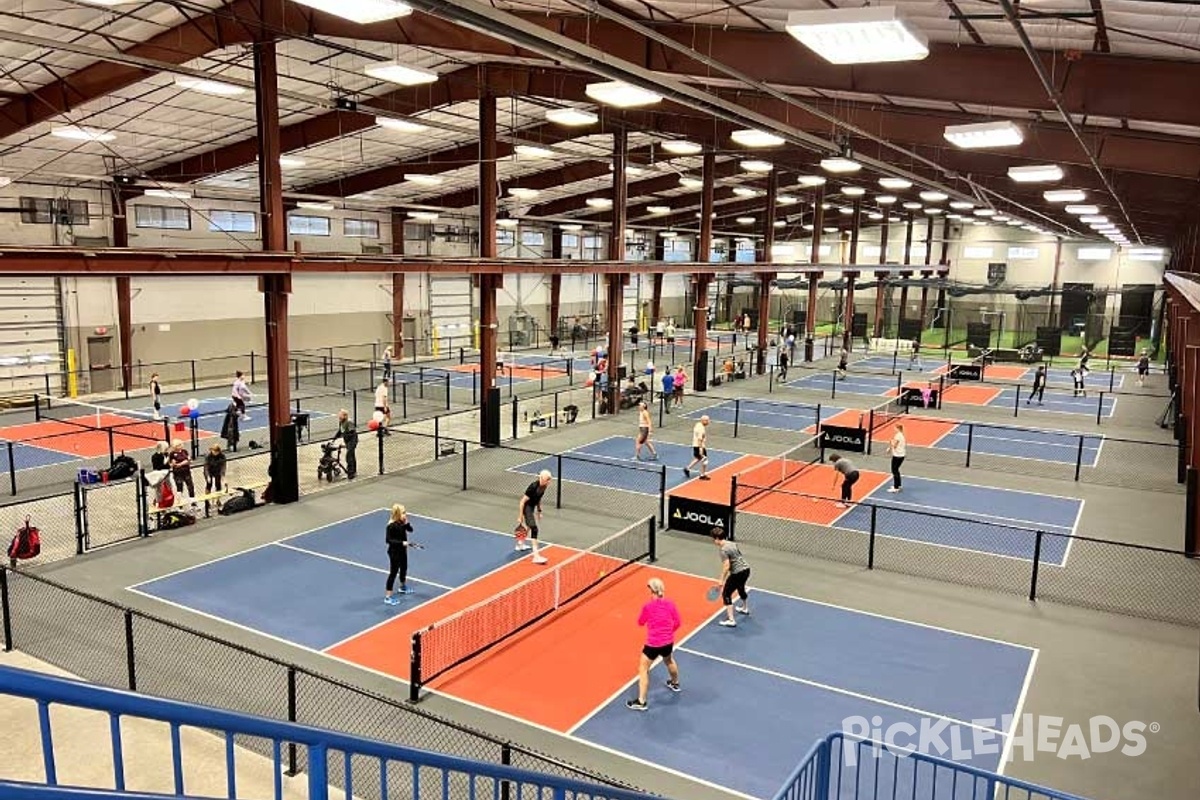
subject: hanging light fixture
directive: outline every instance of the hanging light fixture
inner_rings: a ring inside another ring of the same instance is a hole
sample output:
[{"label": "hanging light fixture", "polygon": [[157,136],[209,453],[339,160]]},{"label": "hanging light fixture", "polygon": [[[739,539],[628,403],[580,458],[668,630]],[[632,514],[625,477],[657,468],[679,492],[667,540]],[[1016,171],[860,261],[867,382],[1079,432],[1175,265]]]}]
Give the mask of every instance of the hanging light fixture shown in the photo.
[{"label": "hanging light fixture", "polygon": [[841,8],[793,11],[789,14],[786,28],[788,33],[825,60],[834,64],[855,64],[920,60],[929,56],[928,41],[925,35],[893,6],[865,6]]}]

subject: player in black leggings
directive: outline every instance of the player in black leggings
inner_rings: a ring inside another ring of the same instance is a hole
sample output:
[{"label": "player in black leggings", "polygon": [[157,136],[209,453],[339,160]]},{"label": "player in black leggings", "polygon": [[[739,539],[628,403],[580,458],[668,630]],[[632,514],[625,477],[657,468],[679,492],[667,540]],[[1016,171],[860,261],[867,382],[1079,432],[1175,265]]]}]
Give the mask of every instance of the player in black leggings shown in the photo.
[{"label": "player in black leggings", "polygon": [[389,561],[389,570],[385,590],[384,603],[390,605],[399,605],[399,599],[394,596],[394,588],[397,575],[399,575],[400,585],[399,594],[411,593],[406,584],[407,570],[407,551],[409,547],[408,534],[413,531],[413,526],[408,521],[405,506],[396,503],[392,508],[390,519],[386,531],[386,539]]},{"label": "player in black leggings", "polygon": [[830,456],[830,460],[834,468],[834,486],[837,486],[839,475],[841,479],[841,501],[836,505],[845,509],[852,500],[852,487],[859,479],[860,473],[850,460],[835,453]]}]

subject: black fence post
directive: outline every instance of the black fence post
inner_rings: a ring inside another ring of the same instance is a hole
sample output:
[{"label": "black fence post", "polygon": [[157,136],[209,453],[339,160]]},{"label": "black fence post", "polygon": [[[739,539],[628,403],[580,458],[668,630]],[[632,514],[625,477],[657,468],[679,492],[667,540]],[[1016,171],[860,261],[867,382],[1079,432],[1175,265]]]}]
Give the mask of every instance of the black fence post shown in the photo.
[{"label": "black fence post", "polygon": [[127,663],[128,690],[137,692],[136,666],[135,655],[133,619],[133,611],[125,608],[124,613],[124,625]]},{"label": "black fence post", "polygon": [[402,403],[402,418],[406,420],[408,416],[407,409],[407,390],[408,382],[401,382],[402,391],[402,395],[401,399]]},{"label": "black fence post", "polygon": [[416,704],[420,699],[422,660],[421,636],[420,632],[413,633],[410,657],[410,686],[409,701]]},{"label": "black fence post", "polygon": [[740,398],[735,398],[735,414],[733,436],[734,438],[738,438],[740,417]]},{"label": "black fence post", "polygon": [[256,383],[256,355],[254,351],[250,351],[249,355],[250,367],[250,383],[252,384]]},{"label": "black fence post", "polygon": [[519,401],[517,397],[512,397],[511,402],[511,438],[515,441],[518,437],[518,433],[519,423],[518,419],[519,411]]},{"label": "black fence post", "polygon": [[941,411],[945,392],[945,374],[939,376],[939,385],[938,398],[936,408]]},{"label": "black fence post", "polygon": [[418,366],[418,395],[419,399],[424,399],[425,370],[425,366]]},{"label": "black fence post", "polygon": [[295,390],[299,390],[300,386],[300,374],[299,359],[293,359],[293,381]]},{"label": "black fence post", "polygon": [[76,555],[82,555],[85,551],[85,535],[83,518],[85,514],[84,507],[83,489],[81,484],[77,482],[74,485],[73,497],[76,534]]},{"label": "black fence post", "polygon": [[816,428],[815,431],[818,436],[820,433],[820,428],[822,417],[822,407],[821,403],[816,403],[816,420],[815,424]]},{"label": "black fence post", "polygon": [[1074,479],[1077,483],[1080,480],[1085,438],[1082,434],[1078,438],[1077,458],[1075,468],[1075,474]]},{"label": "black fence post", "polygon": [[774,365],[768,365],[768,392],[771,393],[773,392],[774,379]]},{"label": "black fence post", "polygon": [[837,388],[838,374],[836,370],[832,372],[832,378],[831,399],[836,399],[836,390]]},{"label": "black fence post", "polygon": [[352,406],[351,416],[352,422],[356,430],[359,428],[359,421],[357,413],[358,411],[358,389],[354,389],[349,393],[351,394]]},{"label": "black fence post", "polygon": [[[873,437],[873,432],[875,428],[874,419],[875,412],[873,408],[868,411],[868,421],[866,433],[866,455],[872,455]],[[861,414],[859,418],[861,422]]]},{"label": "black fence post", "polygon": [[451,408],[451,376],[449,372],[445,373],[446,393],[446,405],[445,407],[448,412]]},{"label": "black fence post", "polygon": [[1109,370],[1110,372],[1110,379],[1108,392],[1112,393],[1115,389],[1115,366],[1110,366]]},{"label": "black fence post", "polygon": [[468,443],[465,439],[461,441],[462,448],[461,471],[461,487],[464,492],[468,487]]},{"label": "black fence post", "polygon": [[378,474],[381,475],[385,474],[384,463],[384,432],[386,429],[381,423],[377,429],[377,445],[378,467]]},{"label": "black fence post", "polygon": [[110,465],[115,455],[115,439],[113,427],[108,427],[106,430],[107,434],[109,459]]},{"label": "black fence post", "polygon": [[657,561],[657,538],[656,521],[653,517],[649,517],[646,521],[648,526],[648,555],[649,561],[653,563]]},{"label": "black fence post", "polygon": [[10,489],[13,496],[17,495],[17,479],[16,477],[17,469],[14,452],[15,448],[13,441],[8,441],[6,444],[9,469]]},{"label": "black fence post", "polygon": [[434,436],[435,460],[438,460],[440,452],[440,416],[434,416]]},{"label": "black fence post", "polygon": [[195,359],[190,359],[190,364],[191,388],[194,392],[197,388],[196,365]]},{"label": "black fence post", "polygon": [[11,608],[9,594],[8,574],[9,570],[4,566],[0,565],[0,614],[2,614],[4,645],[4,652],[11,652],[13,648],[11,622]]},{"label": "black fence post", "polygon": [[562,509],[563,463],[563,458],[562,454],[556,454],[556,473],[555,488],[556,492],[555,505],[556,509]]},{"label": "black fence post", "polygon": [[553,397],[554,405],[552,423],[553,428],[557,429],[559,417],[559,398],[560,392],[554,392]]},{"label": "black fence post", "polygon": [[1021,385],[1017,383],[1014,401],[1014,417],[1019,417],[1019,409],[1021,390]]},{"label": "black fence post", "polygon": [[[288,721],[292,723],[298,722],[297,707],[297,692],[296,669],[293,665],[287,668],[287,685]],[[295,743],[288,742],[288,761],[285,775],[294,776],[298,774],[297,761],[297,748]]]},{"label": "black fence post", "polygon": [[1103,401],[1105,392],[1101,391],[1099,394],[1097,409],[1096,422],[1097,426],[1102,424]]},{"label": "black fence post", "polygon": [[1040,555],[1042,547],[1043,535],[1043,531],[1039,530],[1036,533],[1032,569],[1029,598],[1030,602],[1036,600],[1037,588],[1040,560]]},{"label": "black fence post", "polygon": [[666,501],[667,479],[667,468],[665,464],[660,466],[659,481],[659,526],[666,528]]},{"label": "black fence post", "polygon": [[877,516],[878,506],[872,504],[870,507],[870,523],[868,553],[868,569],[874,569],[876,537],[877,527]]},{"label": "black fence post", "polygon": [[471,371],[472,391],[472,406],[478,406],[478,381],[479,373],[475,371]]},{"label": "black fence post", "polygon": [[970,467],[973,442],[974,423],[968,423],[968,439],[966,453],[966,458],[965,467],[968,468]]}]

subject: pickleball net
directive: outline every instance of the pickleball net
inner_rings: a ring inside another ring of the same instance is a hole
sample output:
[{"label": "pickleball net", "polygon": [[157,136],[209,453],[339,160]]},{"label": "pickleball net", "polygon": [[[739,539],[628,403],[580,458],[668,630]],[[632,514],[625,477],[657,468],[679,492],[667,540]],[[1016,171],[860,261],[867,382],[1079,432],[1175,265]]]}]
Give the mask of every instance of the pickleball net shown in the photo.
[{"label": "pickleball net", "polygon": [[169,438],[169,422],[165,420],[155,420],[152,414],[96,404],[71,398],[59,398],[41,397],[35,405],[35,419],[39,421],[53,421],[86,431],[111,432],[153,442]]},{"label": "pickleball net", "polygon": [[905,408],[902,404],[899,396],[889,399],[869,409],[868,414],[868,424],[871,434],[894,423],[903,417]]},{"label": "pickleball net", "polygon": [[654,560],[656,523],[655,517],[649,517],[616,533],[590,548],[576,553],[530,578],[413,633],[410,670],[410,696],[414,702],[418,700],[421,687],[446,672],[475,658],[600,586],[622,571],[644,559]]},{"label": "pickleball net", "polygon": [[815,436],[753,467],[738,473],[735,477],[734,500],[735,508],[745,504],[785,483],[795,480],[818,465],[821,459],[821,451],[819,447],[819,436]]}]

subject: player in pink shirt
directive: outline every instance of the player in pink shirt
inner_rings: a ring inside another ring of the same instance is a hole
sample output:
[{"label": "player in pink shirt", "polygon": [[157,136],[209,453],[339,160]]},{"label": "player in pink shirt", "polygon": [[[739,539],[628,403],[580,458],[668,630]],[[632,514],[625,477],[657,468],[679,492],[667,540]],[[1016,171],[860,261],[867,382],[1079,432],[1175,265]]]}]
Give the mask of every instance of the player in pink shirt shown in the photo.
[{"label": "player in pink shirt", "polygon": [[627,700],[626,705],[631,710],[644,711],[648,709],[647,696],[649,685],[649,671],[654,661],[661,657],[668,670],[669,678],[665,686],[673,692],[680,692],[678,667],[672,655],[675,633],[681,626],[679,611],[673,601],[664,597],[665,585],[660,578],[651,578],[647,584],[652,597],[643,607],[638,619],[638,624],[647,628],[646,641],[639,661],[638,676],[638,698]]}]

